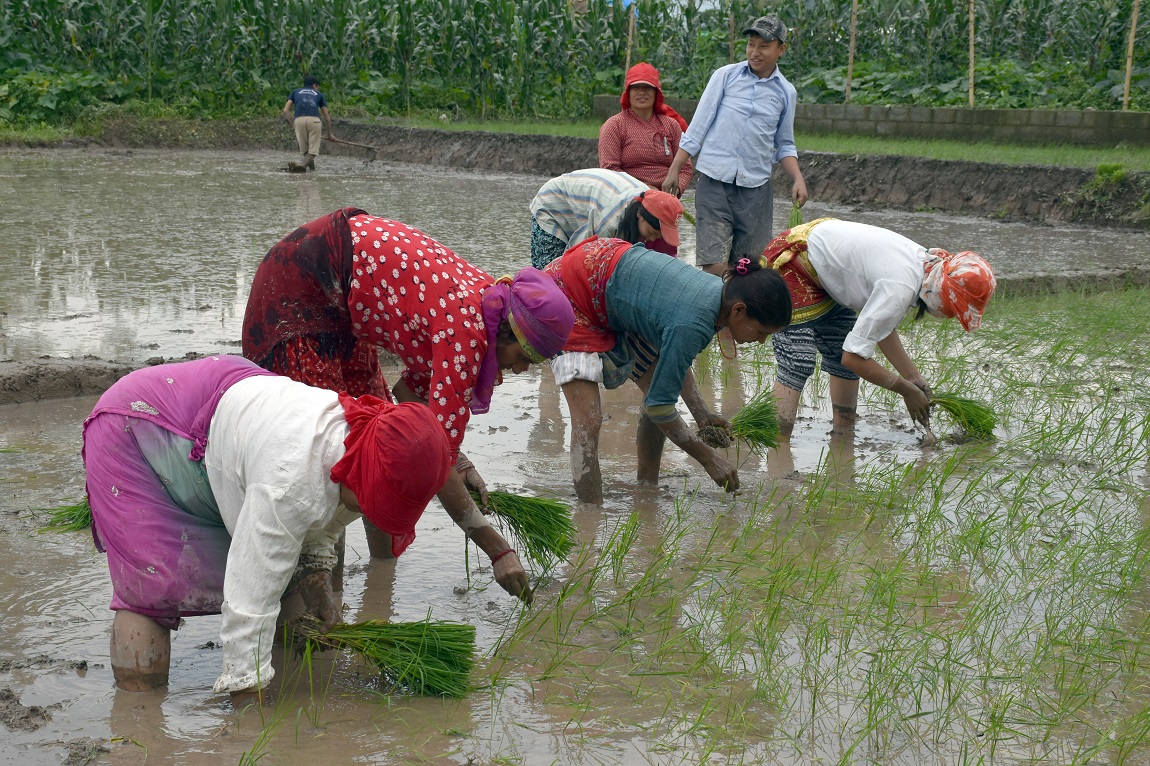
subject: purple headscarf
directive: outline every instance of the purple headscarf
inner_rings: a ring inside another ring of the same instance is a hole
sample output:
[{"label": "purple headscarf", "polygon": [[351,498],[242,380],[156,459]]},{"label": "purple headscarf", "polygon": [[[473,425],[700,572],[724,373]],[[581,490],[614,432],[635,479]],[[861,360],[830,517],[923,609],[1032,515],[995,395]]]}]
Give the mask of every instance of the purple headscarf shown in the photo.
[{"label": "purple headscarf", "polygon": [[470,407],[473,414],[482,414],[489,410],[491,397],[499,370],[497,354],[497,336],[501,322],[507,320],[527,354],[535,360],[544,361],[561,352],[574,326],[574,312],[569,300],[550,276],[537,269],[529,267],[521,270],[514,277],[504,276],[483,292],[482,307],[488,343],[488,350],[481,367]]}]

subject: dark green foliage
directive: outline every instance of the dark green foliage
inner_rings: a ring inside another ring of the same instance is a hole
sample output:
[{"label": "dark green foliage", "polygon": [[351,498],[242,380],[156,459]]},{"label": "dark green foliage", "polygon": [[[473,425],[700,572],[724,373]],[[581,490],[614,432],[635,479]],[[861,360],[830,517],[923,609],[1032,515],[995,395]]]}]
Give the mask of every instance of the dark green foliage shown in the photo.
[{"label": "dark green foliage", "polygon": [[[589,113],[591,94],[620,91],[627,47],[628,9],[609,0],[399,0],[382,4],[367,0],[334,0],[330,3],[194,0],[183,2],[107,0],[61,4],[54,0],[0,0],[0,123],[23,125],[73,120],[92,104],[156,99],[190,116],[266,112],[278,108],[307,71],[317,74],[335,107],[387,114],[442,112],[452,115],[582,118]],[[976,97],[979,107],[1120,107],[1131,3],[1108,0],[976,0]],[[697,98],[715,68],[744,58],[743,24],[766,11],[780,14],[792,31],[781,67],[806,101],[840,102],[844,93],[851,0],[707,3],[696,0],[638,0],[631,62],[647,61],[659,68],[667,95]],[[967,4],[954,1],[892,0],[860,3],[852,101],[862,104],[966,104]],[[1150,68],[1145,60],[1150,24],[1138,32],[1131,108],[1150,109]]]}]

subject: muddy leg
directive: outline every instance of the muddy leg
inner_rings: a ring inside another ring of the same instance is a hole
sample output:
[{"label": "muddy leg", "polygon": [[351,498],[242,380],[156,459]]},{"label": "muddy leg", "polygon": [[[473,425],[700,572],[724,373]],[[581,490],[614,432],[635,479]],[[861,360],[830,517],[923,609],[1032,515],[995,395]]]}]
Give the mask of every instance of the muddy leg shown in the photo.
[{"label": "muddy leg", "polygon": [[149,617],[125,610],[117,610],[113,622],[110,646],[110,659],[116,684],[121,689],[127,691],[149,691],[168,685],[171,652],[170,643],[170,630],[161,626]]},{"label": "muddy leg", "polygon": [[601,401],[598,382],[582,380],[572,380],[561,386],[571,412],[572,430],[570,453],[573,479],[578,500],[585,503],[601,504],[603,499],[601,472],[598,454],[599,437],[602,423]]},{"label": "muddy leg", "polygon": [[636,438],[638,458],[637,479],[641,482],[657,483],[659,476],[661,457],[666,437],[662,431],[646,414],[642,414],[639,419]]},{"label": "muddy leg", "polygon": [[780,432],[779,437],[780,441],[789,441],[793,432],[801,395],[801,391],[796,390],[776,381],[773,391],[778,411],[778,420]]},{"label": "muddy leg", "polygon": [[832,433],[845,434],[853,432],[857,418],[858,381],[829,376],[829,391],[833,412]]},{"label": "muddy leg", "polygon": [[377,558],[388,559],[395,558],[392,551],[392,543],[391,536],[377,527],[364,517],[363,522],[369,549],[369,553],[372,558]]}]

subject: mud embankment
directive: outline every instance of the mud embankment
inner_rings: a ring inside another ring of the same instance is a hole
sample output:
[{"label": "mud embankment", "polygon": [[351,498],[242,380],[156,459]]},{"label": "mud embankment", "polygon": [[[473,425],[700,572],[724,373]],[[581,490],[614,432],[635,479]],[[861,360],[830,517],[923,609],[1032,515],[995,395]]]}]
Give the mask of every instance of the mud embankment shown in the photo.
[{"label": "mud embankment", "polygon": [[[1097,179],[1094,170],[1049,166],[1020,166],[881,155],[858,155],[806,152],[799,157],[812,199],[874,208],[941,212],[1027,222],[1073,222],[1087,225],[1150,228],[1150,173],[1128,172],[1119,178]],[[337,137],[378,148],[373,159],[507,173],[523,173],[548,176],[598,164],[596,140],[583,138],[410,128],[337,119],[334,126]],[[270,117],[247,121],[147,120],[121,117],[107,121],[98,136],[59,142],[60,146],[133,147],[196,149],[255,149],[294,150],[294,138],[282,120]],[[361,148],[325,142],[324,152],[369,158],[369,153]],[[789,189],[789,180],[779,170],[778,188]]]}]

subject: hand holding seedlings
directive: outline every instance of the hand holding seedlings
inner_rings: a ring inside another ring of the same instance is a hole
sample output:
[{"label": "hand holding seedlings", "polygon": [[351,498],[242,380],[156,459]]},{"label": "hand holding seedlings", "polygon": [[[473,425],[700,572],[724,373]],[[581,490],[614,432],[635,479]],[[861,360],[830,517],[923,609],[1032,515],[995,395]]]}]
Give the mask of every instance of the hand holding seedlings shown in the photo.
[{"label": "hand holding seedlings", "polygon": [[468,490],[472,494],[481,510],[485,513],[490,513],[490,499],[485,482],[474,466],[472,462],[460,453],[455,466],[455,471],[461,475]]},{"label": "hand holding seedlings", "polygon": [[340,614],[340,606],[336,601],[332,588],[331,572],[326,570],[321,570],[308,573],[300,579],[297,587],[308,613],[317,619],[320,624],[318,629],[320,633],[326,633],[338,622]]}]

